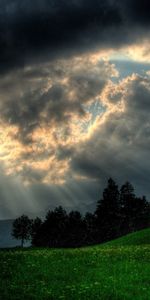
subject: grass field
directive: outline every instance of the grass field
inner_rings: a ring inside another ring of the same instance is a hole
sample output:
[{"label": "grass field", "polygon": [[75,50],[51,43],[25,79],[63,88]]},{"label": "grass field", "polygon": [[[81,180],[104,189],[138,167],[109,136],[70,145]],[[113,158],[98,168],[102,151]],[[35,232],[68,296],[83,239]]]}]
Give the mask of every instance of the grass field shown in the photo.
[{"label": "grass field", "polygon": [[31,299],[40,300],[65,299],[71,300],[73,299],[80,300],[78,299],[122,300],[146,300],[150,299],[150,228],[140,232],[134,233],[119,239],[102,245],[77,249],[28,249],[0,250],[0,300],[33,300]]}]

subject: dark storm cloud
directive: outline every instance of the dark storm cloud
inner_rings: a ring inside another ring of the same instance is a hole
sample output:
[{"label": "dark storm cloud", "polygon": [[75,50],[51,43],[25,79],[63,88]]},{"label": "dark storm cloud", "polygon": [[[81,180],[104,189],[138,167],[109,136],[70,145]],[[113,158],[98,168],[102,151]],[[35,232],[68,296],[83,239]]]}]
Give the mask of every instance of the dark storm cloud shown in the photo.
[{"label": "dark storm cloud", "polygon": [[150,21],[149,15],[150,7],[149,1],[124,0],[126,1],[105,0],[97,1],[83,0],[61,1],[57,0],[51,1],[35,0],[29,1],[21,0],[8,1],[1,1],[0,8],[0,65],[1,71],[14,67],[21,66],[34,60],[37,62],[47,58],[51,58],[58,57],[83,51],[93,49],[97,47],[116,47],[120,45],[133,42],[141,34],[146,34],[142,27],[146,26],[146,31],[149,29]]},{"label": "dark storm cloud", "polygon": [[123,1],[120,1],[120,4],[119,4],[124,14],[124,18],[127,20],[134,22],[137,24],[144,26],[146,25],[150,25],[150,4],[149,0],[127,0]]},{"label": "dark storm cloud", "polygon": [[[54,84],[48,91],[42,93],[38,87],[35,91],[24,91],[21,96],[16,97],[10,94],[6,102],[4,101],[0,102],[1,112],[1,119],[11,125],[16,125],[19,129],[19,133],[16,137],[24,143],[29,143],[33,140],[31,136],[34,130],[42,125],[50,124],[63,125],[67,124],[70,119],[71,119],[72,113],[83,116],[85,113],[79,101],[69,101],[68,96],[65,90],[66,86]],[[41,116],[43,111],[44,116],[45,117]]]},{"label": "dark storm cloud", "polygon": [[[150,83],[149,78],[134,75],[121,83],[122,93],[120,91],[120,100],[123,104],[123,110],[113,111],[107,114],[103,122],[98,123],[89,139],[82,143],[80,143],[80,148],[75,151],[70,163],[72,171],[92,179],[105,181],[103,180],[111,176],[120,182],[124,182],[127,178],[133,182],[140,192],[144,189],[146,194],[150,196],[149,192],[150,160],[149,162],[150,140],[150,124],[149,120],[150,100]],[[116,104],[118,103],[118,98]]]}]

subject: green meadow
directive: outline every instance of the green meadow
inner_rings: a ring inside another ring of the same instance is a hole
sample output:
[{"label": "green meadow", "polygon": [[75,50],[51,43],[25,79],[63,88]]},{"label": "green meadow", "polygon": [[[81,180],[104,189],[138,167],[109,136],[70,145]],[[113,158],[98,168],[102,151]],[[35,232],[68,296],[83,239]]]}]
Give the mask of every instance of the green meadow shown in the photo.
[{"label": "green meadow", "polygon": [[82,299],[119,300],[146,300],[150,299],[150,228],[142,231],[130,234],[114,241],[105,244],[77,249],[36,249],[32,248],[26,249],[20,249],[0,250],[0,300],[42,300],[65,299],[71,300],[74,299],[78,300]]}]

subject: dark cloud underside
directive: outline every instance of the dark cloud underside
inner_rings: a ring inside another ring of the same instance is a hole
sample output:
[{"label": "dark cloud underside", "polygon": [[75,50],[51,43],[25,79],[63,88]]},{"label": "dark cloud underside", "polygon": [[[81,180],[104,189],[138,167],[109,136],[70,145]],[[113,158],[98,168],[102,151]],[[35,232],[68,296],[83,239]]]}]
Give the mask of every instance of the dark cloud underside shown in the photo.
[{"label": "dark cloud underside", "polygon": [[0,66],[2,72],[10,68],[20,66],[25,64],[34,60],[39,61],[56,57],[61,57],[67,54],[77,53],[99,47],[116,47],[125,44],[129,44],[141,36],[145,35],[145,31],[149,30],[150,20],[149,16],[150,6],[149,1],[140,1],[130,0],[120,1],[110,0],[100,1],[96,0],[92,1],[83,0],[61,1],[36,1],[23,1],[1,1],[0,8]]}]

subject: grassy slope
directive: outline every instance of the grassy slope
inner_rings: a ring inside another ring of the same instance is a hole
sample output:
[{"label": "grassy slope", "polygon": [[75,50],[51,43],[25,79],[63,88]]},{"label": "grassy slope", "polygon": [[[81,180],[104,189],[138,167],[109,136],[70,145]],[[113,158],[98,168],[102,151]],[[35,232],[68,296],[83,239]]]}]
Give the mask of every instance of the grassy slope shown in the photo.
[{"label": "grassy slope", "polygon": [[0,299],[7,300],[9,299],[14,300],[31,299],[40,300],[65,299],[71,300],[74,299],[79,299],[119,300],[150,300],[150,229],[135,233],[103,245],[78,249],[70,249],[66,250],[60,249],[32,249],[4,251],[0,251]]},{"label": "grassy slope", "polygon": [[105,243],[105,245],[116,246],[126,246],[141,245],[150,245],[150,229],[146,229],[144,230],[132,233],[117,239],[107,243]]}]

